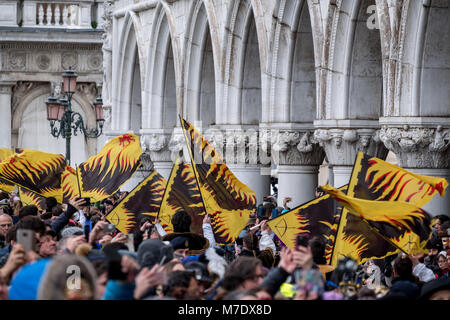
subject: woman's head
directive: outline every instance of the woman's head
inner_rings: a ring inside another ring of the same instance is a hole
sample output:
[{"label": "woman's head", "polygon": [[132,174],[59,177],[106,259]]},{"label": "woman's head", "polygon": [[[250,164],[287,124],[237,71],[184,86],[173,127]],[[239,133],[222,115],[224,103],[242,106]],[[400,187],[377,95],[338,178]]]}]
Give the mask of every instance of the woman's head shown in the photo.
[{"label": "woman's head", "polygon": [[437,257],[437,261],[438,265],[441,270],[447,270],[448,268],[448,263],[447,256],[445,251],[443,251],[439,253]]}]

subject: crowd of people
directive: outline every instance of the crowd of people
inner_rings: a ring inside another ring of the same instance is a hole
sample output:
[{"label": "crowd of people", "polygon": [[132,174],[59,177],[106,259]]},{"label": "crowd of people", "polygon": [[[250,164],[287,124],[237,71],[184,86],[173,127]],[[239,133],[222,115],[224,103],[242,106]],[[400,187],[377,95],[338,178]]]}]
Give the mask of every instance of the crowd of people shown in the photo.
[{"label": "crowd of people", "polygon": [[340,260],[336,269],[326,264],[324,243],[320,237],[300,239],[297,246],[291,249],[285,246],[268,227],[267,220],[289,210],[289,199],[284,200],[284,207],[278,208],[275,199],[266,196],[233,245],[216,245],[209,215],[204,216],[201,234],[191,233],[192,218],[185,211],[179,211],[172,217],[173,233],[166,233],[159,220],[143,214],[133,233],[127,235],[120,232],[104,218],[127,193],[121,192],[100,202],[86,205],[83,198],[73,198],[69,204],[59,205],[54,198],[47,198],[44,211],[33,205],[23,205],[17,194],[0,192],[0,299],[21,300],[155,300],[159,299],[194,300],[425,300],[450,300],[450,247],[449,242],[450,218],[446,214],[433,218],[433,236],[429,242],[429,254],[406,255],[401,253],[379,260],[371,260],[359,265],[352,259],[347,257]]}]

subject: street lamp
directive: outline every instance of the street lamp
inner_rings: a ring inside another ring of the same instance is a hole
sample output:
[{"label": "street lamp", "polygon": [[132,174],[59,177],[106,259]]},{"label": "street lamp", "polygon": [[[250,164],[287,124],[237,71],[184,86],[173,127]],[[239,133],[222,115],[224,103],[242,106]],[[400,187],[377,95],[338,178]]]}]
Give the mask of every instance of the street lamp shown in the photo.
[{"label": "street lamp", "polygon": [[[96,120],[96,129],[87,129],[84,124],[83,117],[77,112],[73,112],[71,106],[71,100],[76,91],[77,73],[70,67],[62,74],[63,80],[63,93],[66,95],[59,100],[52,95],[46,100],[47,114],[47,119],[49,120],[51,128],[51,134],[57,138],[61,136],[66,139],[66,158],[69,165],[70,165],[70,142],[73,128],[73,135],[76,136],[78,131],[85,135],[88,138],[96,138],[101,136],[104,122],[103,111],[103,105],[101,97],[98,97],[93,103],[95,108]],[[58,123],[59,127],[55,125]]]}]

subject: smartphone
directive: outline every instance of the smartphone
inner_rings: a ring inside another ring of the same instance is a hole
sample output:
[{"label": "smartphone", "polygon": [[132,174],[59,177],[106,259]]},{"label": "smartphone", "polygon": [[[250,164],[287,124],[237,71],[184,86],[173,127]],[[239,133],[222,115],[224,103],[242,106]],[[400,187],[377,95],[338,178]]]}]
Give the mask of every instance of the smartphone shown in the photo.
[{"label": "smartphone", "polygon": [[300,235],[299,234],[296,238],[296,246],[308,247],[308,238],[304,236]]},{"label": "smartphone", "polygon": [[126,235],[127,237],[127,242],[126,244],[128,248],[128,251],[133,252],[135,252],[134,243],[134,234],[130,234],[132,233]]},{"label": "smartphone", "polygon": [[33,230],[25,229],[18,229],[17,232],[17,243],[21,244],[24,248],[26,252],[35,250],[36,242],[35,232]]},{"label": "smartphone", "polygon": [[89,232],[90,234],[89,229],[89,225],[85,225],[84,228],[84,232],[85,238],[87,243],[89,243]]},{"label": "smartphone", "polygon": [[103,232],[107,233],[111,233],[114,232],[115,228],[115,225],[111,224],[108,224],[103,227]]},{"label": "smartphone", "polygon": [[91,205],[90,198],[88,197],[84,197],[80,199],[84,199],[85,201],[84,207],[85,206],[90,206]]}]

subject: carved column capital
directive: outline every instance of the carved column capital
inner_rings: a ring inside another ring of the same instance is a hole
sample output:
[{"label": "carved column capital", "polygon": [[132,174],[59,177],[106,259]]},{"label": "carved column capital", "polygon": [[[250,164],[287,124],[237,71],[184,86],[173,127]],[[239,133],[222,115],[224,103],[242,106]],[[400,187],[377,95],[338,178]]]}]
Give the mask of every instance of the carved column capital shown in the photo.
[{"label": "carved column capital", "polygon": [[332,128],[330,129],[317,129],[314,133],[314,137],[324,149],[327,155],[328,162],[334,166],[352,166],[358,151],[384,159],[388,152],[380,139],[379,130],[375,129],[355,129],[351,128],[343,129]]},{"label": "carved column capital", "polygon": [[410,168],[450,168],[450,128],[444,128],[439,125],[435,127],[411,127],[408,125],[401,126],[397,126],[393,127],[383,126],[380,132],[380,138],[388,149],[395,153],[399,161],[399,166]]}]

